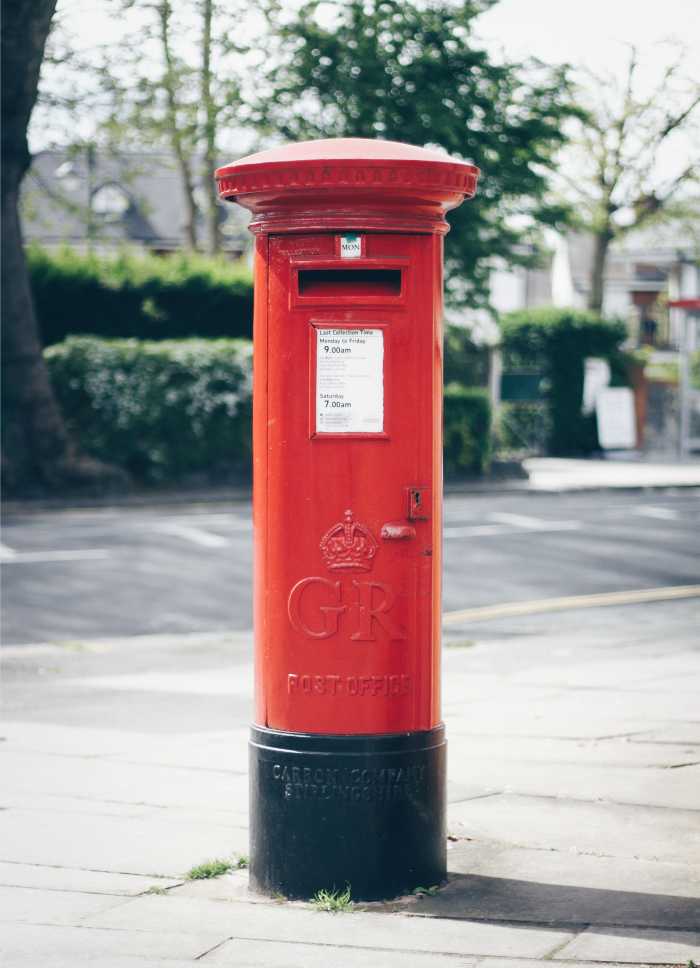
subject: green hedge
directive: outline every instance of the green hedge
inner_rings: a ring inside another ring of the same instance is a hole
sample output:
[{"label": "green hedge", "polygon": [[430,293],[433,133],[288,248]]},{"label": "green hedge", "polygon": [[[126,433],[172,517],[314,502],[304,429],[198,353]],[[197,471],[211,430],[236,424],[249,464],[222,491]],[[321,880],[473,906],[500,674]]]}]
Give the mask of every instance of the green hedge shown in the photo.
[{"label": "green hedge", "polygon": [[27,253],[32,288],[44,345],[54,344],[73,334],[89,334],[108,338],[173,339],[193,337],[236,338],[251,336],[253,295],[251,274],[247,268],[223,259],[185,253],[162,256],[124,252],[115,256],[86,255],[67,248],[51,252],[31,246]]},{"label": "green hedge", "polygon": [[179,480],[194,475],[204,475],[211,480],[234,474],[249,475],[251,458],[251,343],[244,340],[193,340],[150,342],[134,340],[105,340],[77,335],[45,350],[50,376],[68,424],[88,454],[124,468],[139,480],[152,483]]},{"label": "green hedge", "polygon": [[605,320],[590,312],[553,308],[519,311],[505,315],[501,320],[504,369],[526,369],[533,366],[545,373],[548,385],[546,396],[549,412],[548,452],[554,455],[572,455],[590,453],[598,447],[595,416],[581,413],[584,376],[584,360],[588,357],[608,358],[614,367],[627,334],[624,322]]},{"label": "green hedge", "polygon": [[[88,454],[126,469],[137,481],[149,483],[175,482],[195,476],[209,480],[250,474],[251,434],[252,344],[245,340],[191,340],[171,341],[108,340],[87,336],[75,336],[44,350],[52,382],[70,429]],[[444,403],[445,469],[449,477],[482,474],[489,465],[491,412],[487,391],[450,383],[445,389]]]},{"label": "green hedge", "polygon": [[447,325],[444,332],[444,379],[445,385],[455,382],[468,387],[482,387],[488,385],[489,357],[488,347],[478,346],[474,343],[468,330],[462,327]]},{"label": "green hedge", "polygon": [[491,445],[491,409],[488,391],[477,388],[468,388],[454,382],[446,385],[444,393],[444,466],[446,478],[481,475],[488,469]]}]

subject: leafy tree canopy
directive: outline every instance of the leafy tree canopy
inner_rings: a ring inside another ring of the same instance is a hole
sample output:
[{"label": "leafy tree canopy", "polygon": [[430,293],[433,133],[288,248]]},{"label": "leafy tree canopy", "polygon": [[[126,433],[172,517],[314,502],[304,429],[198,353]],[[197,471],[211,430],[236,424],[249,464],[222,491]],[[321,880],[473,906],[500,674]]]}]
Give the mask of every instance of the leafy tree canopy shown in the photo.
[{"label": "leafy tree canopy", "polygon": [[[473,39],[474,20],[495,0],[429,0],[419,3],[406,0],[309,0],[278,26],[267,79],[257,106],[257,123],[291,140],[326,137],[373,137],[441,147],[451,154],[478,165],[483,170],[477,196],[450,216],[452,228],[445,244],[449,299],[474,306],[486,303],[489,268],[501,259],[510,263],[531,261],[538,226],[560,223],[568,211],[548,198],[548,172],[563,141],[562,123],[577,111],[570,98],[566,70],[531,62],[524,64],[498,63]],[[278,25],[283,12],[277,7],[273,12]]]}]

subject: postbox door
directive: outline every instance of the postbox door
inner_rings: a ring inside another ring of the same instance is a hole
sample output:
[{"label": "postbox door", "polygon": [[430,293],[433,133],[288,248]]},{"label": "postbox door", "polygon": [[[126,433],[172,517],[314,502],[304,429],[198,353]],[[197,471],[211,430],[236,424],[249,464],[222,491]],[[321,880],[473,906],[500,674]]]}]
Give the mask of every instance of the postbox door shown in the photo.
[{"label": "postbox door", "polygon": [[269,727],[298,732],[373,734],[432,728],[440,720],[437,673],[439,628],[439,533],[441,382],[440,284],[441,240],[433,235],[272,235],[269,240],[266,384],[266,440],[255,443],[266,448],[266,543],[264,568],[258,572],[258,614],[263,616],[265,680],[257,716]]}]

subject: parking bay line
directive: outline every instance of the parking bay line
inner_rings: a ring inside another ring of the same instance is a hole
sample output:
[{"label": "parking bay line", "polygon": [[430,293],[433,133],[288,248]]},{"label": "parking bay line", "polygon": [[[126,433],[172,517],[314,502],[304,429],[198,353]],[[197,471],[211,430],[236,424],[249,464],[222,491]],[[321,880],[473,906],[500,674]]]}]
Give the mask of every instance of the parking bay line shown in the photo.
[{"label": "parking bay line", "polygon": [[615,592],[598,593],[500,604],[453,611],[443,613],[443,626],[459,625],[469,622],[479,622],[509,617],[560,611],[621,605],[638,604],[700,597],[700,585],[671,586]]},{"label": "parking bay line", "polygon": [[192,525],[183,524],[176,522],[162,522],[156,527],[158,532],[180,538],[203,547],[216,548],[229,547],[231,543],[229,539],[222,536]]},{"label": "parking bay line", "polygon": [[526,525],[522,523],[516,525],[512,522],[507,522],[468,526],[455,526],[445,525],[443,529],[443,535],[445,539],[487,536],[516,536],[520,534],[571,531],[581,530],[583,526],[581,522],[575,520],[547,521],[543,520],[531,525]]},{"label": "parking bay line", "polygon": [[18,552],[6,546],[2,546],[0,557],[0,563],[7,564],[40,563],[92,560],[103,560],[111,557],[111,552],[107,549],[77,549],[48,551]]}]

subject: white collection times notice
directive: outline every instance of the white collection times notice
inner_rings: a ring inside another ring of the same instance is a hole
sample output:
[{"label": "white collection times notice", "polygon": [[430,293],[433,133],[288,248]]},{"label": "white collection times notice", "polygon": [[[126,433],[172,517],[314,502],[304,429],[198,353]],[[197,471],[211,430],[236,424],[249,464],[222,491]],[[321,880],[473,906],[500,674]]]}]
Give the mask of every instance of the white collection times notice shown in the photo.
[{"label": "white collection times notice", "polygon": [[383,374],[384,340],[382,329],[317,328],[316,405],[316,433],[382,433],[384,421],[384,397]]}]

